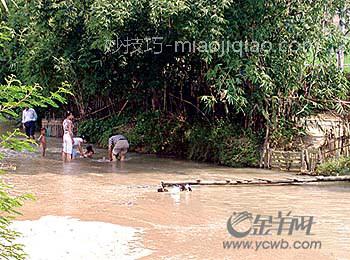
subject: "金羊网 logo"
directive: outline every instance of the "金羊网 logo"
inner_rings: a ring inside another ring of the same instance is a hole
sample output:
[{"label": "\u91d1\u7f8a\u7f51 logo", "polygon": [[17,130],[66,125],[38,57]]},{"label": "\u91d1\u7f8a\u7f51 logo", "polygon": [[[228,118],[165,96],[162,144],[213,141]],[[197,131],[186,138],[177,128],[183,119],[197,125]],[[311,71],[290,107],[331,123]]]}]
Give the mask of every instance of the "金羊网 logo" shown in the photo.
[{"label": "\u91d1\u7f8a\u7f51 logo", "polygon": [[246,211],[241,212],[234,212],[229,218],[227,222],[227,230],[232,236],[237,238],[241,238],[245,237],[249,235],[254,236],[281,235],[292,235],[296,232],[305,232],[305,235],[312,235],[311,232],[312,225],[314,224],[314,216],[306,216],[292,215],[291,211],[284,215],[282,211],[278,212],[276,216],[268,215],[264,215],[258,214],[254,216],[253,214]]},{"label": "\u91d1\u7f8a\u7f51 logo", "polygon": [[247,236],[251,232],[253,219],[252,214],[246,211],[238,213],[233,213],[230,217],[227,222],[227,229],[229,233],[233,236],[237,238],[242,238]]}]

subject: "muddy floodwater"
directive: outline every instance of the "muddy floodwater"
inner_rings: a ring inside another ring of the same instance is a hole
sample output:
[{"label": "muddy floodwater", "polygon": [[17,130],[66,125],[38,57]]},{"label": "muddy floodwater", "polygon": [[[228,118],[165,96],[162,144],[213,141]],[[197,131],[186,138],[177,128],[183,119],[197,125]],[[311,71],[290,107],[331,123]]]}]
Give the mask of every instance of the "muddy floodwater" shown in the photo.
[{"label": "muddy floodwater", "polygon": [[[49,139],[48,156],[44,159],[37,153],[23,153],[7,152],[7,161],[17,164],[17,171],[7,173],[3,178],[14,185],[16,193],[30,193],[35,195],[37,201],[27,201],[21,210],[23,214],[16,225],[27,236],[25,242],[36,248],[50,247],[57,252],[46,259],[94,259],[92,245],[103,249],[107,243],[119,245],[104,254],[96,255],[96,259],[133,259],[137,258],[152,259],[341,259],[350,259],[350,185],[340,183],[298,186],[200,187],[194,187],[192,192],[179,192],[158,193],[157,188],[161,180],[223,180],[227,178],[243,178],[264,177],[277,178],[285,173],[254,169],[235,169],[206,164],[164,158],[148,155],[128,154],[128,161],[112,163],[97,161],[107,154],[105,150],[98,150],[94,160],[80,159],[65,164],[60,161],[60,144],[58,139]],[[263,236],[249,235],[243,238],[235,238],[227,231],[227,222],[232,213],[248,211],[254,215],[277,216],[279,211],[299,216],[314,216],[311,234],[307,235],[304,230],[296,230],[290,235],[284,233],[278,236],[275,232]],[[317,241],[322,243],[321,248],[296,249],[290,246],[284,249],[256,248],[225,249],[222,243],[233,241],[278,241],[283,239],[292,245],[295,241],[306,242]],[[68,247],[74,247],[87,255],[81,255]],[[30,241],[33,236],[41,236],[35,241]]]}]

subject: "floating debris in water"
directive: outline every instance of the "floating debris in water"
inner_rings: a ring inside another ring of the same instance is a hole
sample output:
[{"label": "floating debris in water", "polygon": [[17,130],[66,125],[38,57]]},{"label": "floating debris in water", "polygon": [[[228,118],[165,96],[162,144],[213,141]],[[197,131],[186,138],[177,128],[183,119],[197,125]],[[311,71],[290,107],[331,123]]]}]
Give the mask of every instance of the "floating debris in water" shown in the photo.
[{"label": "floating debris in water", "polygon": [[[183,191],[187,191],[191,192],[192,191],[192,187],[188,184],[184,185],[185,184],[181,184],[179,185],[173,185],[170,191],[170,193],[178,193]],[[164,184],[162,181],[161,184],[157,191],[160,192],[168,192],[169,190],[165,188]]]},{"label": "floating debris in water", "polygon": [[177,194],[175,193],[180,193],[181,190],[179,186],[173,186],[170,191],[170,193]]},{"label": "floating debris in water", "polygon": [[158,192],[168,192],[168,190],[164,187],[164,183],[162,181],[160,186],[162,187],[158,188]]},{"label": "floating debris in water", "polygon": [[162,187],[160,187],[160,189],[159,187],[157,191],[160,192],[168,192],[168,190]]},{"label": "floating debris in water", "polygon": [[184,187],[184,190],[188,191],[192,191],[192,187],[188,184],[187,183]]}]

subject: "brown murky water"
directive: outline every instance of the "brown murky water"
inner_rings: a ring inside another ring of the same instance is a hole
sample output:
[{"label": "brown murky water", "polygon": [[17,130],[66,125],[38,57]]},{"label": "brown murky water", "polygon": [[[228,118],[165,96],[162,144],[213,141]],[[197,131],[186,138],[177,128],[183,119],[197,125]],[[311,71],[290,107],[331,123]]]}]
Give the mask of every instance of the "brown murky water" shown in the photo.
[{"label": "brown murky water", "polygon": [[[154,251],[146,259],[350,259],[350,185],[341,183],[327,185],[242,187],[194,187],[193,192],[173,193],[157,193],[156,189],[161,180],[208,180],[238,177],[277,177],[282,173],[253,169],[235,169],[171,159],[162,159],[152,156],[129,154],[128,162],[106,163],[84,159],[78,159],[68,164],[63,164],[60,160],[59,140],[49,139],[48,157],[44,159],[37,154],[24,154],[10,156],[8,160],[14,162],[18,165],[17,171],[5,175],[5,179],[15,185],[18,193],[28,192],[34,194],[38,200],[34,202],[27,202],[21,210],[24,214],[18,219],[25,220],[36,220],[43,216],[69,216],[88,221],[100,221],[132,227],[143,228],[145,232],[142,237],[144,247]],[[278,240],[283,238],[289,241],[317,240],[322,242],[322,249],[262,249],[257,251],[253,249],[223,249],[223,241],[240,241],[230,236],[226,228],[226,222],[233,212],[247,211],[256,214],[276,216],[278,210],[286,213],[290,211],[295,215],[315,216],[315,223],[312,227],[313,236],[307,236],[302,232],[297,232],[291,236],[282,236],[247,237],[242,240]],[[104,150],[99,150],[96,159],[106,156]]]}]

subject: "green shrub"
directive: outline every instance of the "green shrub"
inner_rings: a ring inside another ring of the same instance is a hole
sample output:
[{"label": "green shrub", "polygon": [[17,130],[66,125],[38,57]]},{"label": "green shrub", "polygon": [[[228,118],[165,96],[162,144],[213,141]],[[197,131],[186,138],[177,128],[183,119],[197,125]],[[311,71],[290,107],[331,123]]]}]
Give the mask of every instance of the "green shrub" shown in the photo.
[{"label": "green shrub", "polygon": [[210,162],[234,167],[257,166],[259,159],[259,152],[260,140],[255,134],[250,131],[239,129],[228,121],[220,120],[212,124],[204,123],[196,123],[192,125],[181,116],[177,116],[172,114],[166,114],[157,111],[138,114],[135,117],[127,116],[120,118],[115,117],[107,120],[88,120],[81,123],[79,127],[79,133],[90,137],[90,142],[95,142],[106,148],[110,136],[114,134],[123,134],[128,138],[132,150],[165,155],[170,155],[197,161]]},{"label": "green shrub", "polygon": [[346,175],[350,174],[350,157],[341,157],[338,159],[334,159],[323,163],[318,166],[316,170],[316,174],[319,175],[331,176],[332,175]]},{"label": "green shrub", "polygon": [[257,167],[259,163],[259,155],[260,157],[259,149],[259,145],[255,139],[250,136],[244,136],[240,137],[230,137],[226,139],[223,143],[219,153],[219,163],[225,165],[233,167]]},{"label": "green shrub", "polygon": [[[78,135],[81,136],[85,136],[89,142],[98,144],[102,147],[107,147],[109,137],[118,132],[118,127],[125,125],[129,118],[125,117],[113,117],[113,118],[102,120],[89,119],[84,121],[79,124]],[[121,132],[120,134],[126,134]]]},{"label": "green shrub", "polygon": [[211,127],[203,125],[195,125],[187,131],[185,137],[188,144],[187,158],[192,160],[201,161],[216,161],[218,155],[217,155],[212,137]]},{"label": "green shrub", "polygon": [[187,138],[189,145],[188,158],[194,160],[213,162],[219,164],[233,167],[254,166],[258,166],[259,156],[259,147],[260,142],[259,138],[254,136],[251,132],[238,129],[229,122],[223,121],[219,121],[212,125],[195,125],[187,134]]}]

